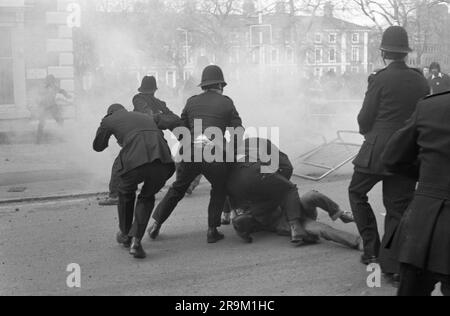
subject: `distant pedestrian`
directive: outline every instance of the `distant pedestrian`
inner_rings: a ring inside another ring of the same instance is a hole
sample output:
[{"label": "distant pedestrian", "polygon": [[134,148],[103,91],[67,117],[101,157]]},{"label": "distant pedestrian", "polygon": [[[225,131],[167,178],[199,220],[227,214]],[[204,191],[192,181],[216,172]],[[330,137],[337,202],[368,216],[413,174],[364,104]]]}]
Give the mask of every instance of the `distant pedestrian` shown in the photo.
[{"label": "distant pedestrian", "polygon": [[46,77],[44,85],[41,90],[39,95],[38,108],[38,120],[39,120],[37,132],[37,142],[38,144],[42,143],[44,136],[44,132],[46,121],[50,118],[54,119],[58,125],[63,126],[64,120],[61,107],[58,103],[57,96],[60,95],[64,97],[67,101],[71,98],[69,94],[58,86],[57,80],[52,74]]},{"label": "distant pedestrian", "polygon": [[434,94],[439,94],[448,91],[450,91],[450,77],[446,74],[442,73],[440,64],[436,62],[435,62],[431,64],[430,69],[431,75],[429,79],[429,84],[431,88],[431,93]]}]

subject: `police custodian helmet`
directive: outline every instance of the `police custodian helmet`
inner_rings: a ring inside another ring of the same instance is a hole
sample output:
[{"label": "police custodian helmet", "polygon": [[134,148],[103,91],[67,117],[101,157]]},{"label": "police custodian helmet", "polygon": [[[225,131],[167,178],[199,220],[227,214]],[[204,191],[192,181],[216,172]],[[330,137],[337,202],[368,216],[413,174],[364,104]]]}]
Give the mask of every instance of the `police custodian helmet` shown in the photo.
[{"label": "police custodian helmet", "polygon": [[409,45],[409,40],[407,31],[403,27],[399,26],[391,26],[384,32],[381,47],[380,49],[385,52],[396,53],[403,53],[407,54],[413,51],[412,50]]},{"label": "police custodian helmet", "polygon": [[210,66],[207,66],[204,70],[202,76],[202,81],[200,85],[198,86],[203,87],[201,88],[217,84],[222,84],[224,88],[227,84],[225,81],[223,72],[220,67],[213,65]]}]

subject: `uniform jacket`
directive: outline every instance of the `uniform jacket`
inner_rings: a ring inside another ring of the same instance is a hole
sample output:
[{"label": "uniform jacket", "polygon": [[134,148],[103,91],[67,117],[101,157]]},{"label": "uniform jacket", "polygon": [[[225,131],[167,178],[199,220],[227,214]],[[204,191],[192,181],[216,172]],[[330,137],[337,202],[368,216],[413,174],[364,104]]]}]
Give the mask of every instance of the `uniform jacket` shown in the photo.
[{"label": "uniform jacket", "polygon": [[93,146],[94,150],[98,152],[104,151],[108,146],[110,138],[114,135],[122,149],[119,155],[120,167],[117,171],[122,175],[134,169],[144,165],[158,160],[163,163],[173,164],[173,161],[170,149],[162,133],[158,128],[152,118],[144,114],[120,110],[111,114],[104,118],[98,131]]},{"label": "uniform jacket", "polygon": [[450,275],[450,123],[450,92],[430,97],[420,102],[415,113],[406,126],[395,134],[389,143],[383,156],[383,160],[389,170],[398,173],[419,179],[418,189],[413,202],[403,219],[397,237],[396,245],[399,249],[400,262],[405,263],[440,274]]},{"label": "uniform jacket", "polygon": [[158,127],[162,130],[169,130],[173,131],[177,127],[182,125],[180,118],[176,115],[167,107],[166,103],[160,100],[153,95],[144,93],[138,93],[133,99],[134,111],[140,113],[151,115],[154,119]]},{"label": "uniform jacket", "polygon": [[360,128],[360,133],[365,136],[365,141],[357,157],[354,162],[356,171],[364,173],[379,175],[389,175],[381,161],[381,155],[387,143],[393,134],[403,126],[413,113],[419,100],[429,94],[429,87],[427,81],[418,70],[410,68],[403,62],[393,62],[386,68],[371,76],[369,80],[369,86],[362,109],[358,117],[358,121]]},{"label": "uniform jacket", "polygon": [[194,134],[194,120],[202,120],[202,124],[203,128],[202,133],[209,127],[218,127],[222,132],[224,136],[228,127],[236,128],[242,126],[242,121],[232,100],[228,97],[213,91],[208,91],[189,99],[181,117],[184,126],[190,129],[192,134],[195,138],[199,136]]},{"label": "uniform jacket", "polygon": [[429,80],[429,84],[431,88],[431,93],[434,94],[439,94],[448,91],[450,91],[450,77],[445,74],[441,73],[437,76],[432,75]]}]

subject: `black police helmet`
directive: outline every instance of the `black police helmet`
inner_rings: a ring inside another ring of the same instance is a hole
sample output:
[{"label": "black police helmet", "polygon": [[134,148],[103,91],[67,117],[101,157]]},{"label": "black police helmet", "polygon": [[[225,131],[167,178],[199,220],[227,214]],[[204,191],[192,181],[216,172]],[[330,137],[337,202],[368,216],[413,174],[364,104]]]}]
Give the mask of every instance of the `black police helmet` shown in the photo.
[{"label": "black police helmet", "polygon": [[409,45],[409,40],[407,31],[403,27],[399,26],[391,26],[384,32],[382,42],[380,49],[385,52],[392,53],[400,53],[407,54],[413,51],[412,50]]},{"label": "black police helmet", "polygon": [[209,66],[207,66],[204,70],[202,76],[202,81],[200,85],[199,86],[203,88],[204,87],[212,86],[215,85],[220,84],[224,87],[228,85],[225,81],[223,72],[221,68],[217,66],[213,65]]}]

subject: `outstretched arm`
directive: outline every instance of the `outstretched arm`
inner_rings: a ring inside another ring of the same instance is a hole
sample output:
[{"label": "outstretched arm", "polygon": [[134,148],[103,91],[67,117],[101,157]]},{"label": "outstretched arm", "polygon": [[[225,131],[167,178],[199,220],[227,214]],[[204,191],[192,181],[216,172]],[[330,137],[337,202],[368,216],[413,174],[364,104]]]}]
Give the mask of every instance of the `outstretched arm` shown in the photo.
[{"label": "outstretched arm", "polygon": [[109,139],[110,139],[112,135],[112,131],[110,129],[105,126],[104,122],[103,121],[97,132],[96,137],[93,144],[93,149],[97,152],[103,152],[109,145]]}]

